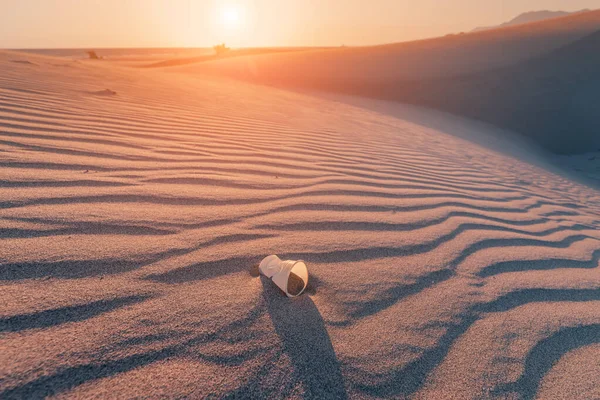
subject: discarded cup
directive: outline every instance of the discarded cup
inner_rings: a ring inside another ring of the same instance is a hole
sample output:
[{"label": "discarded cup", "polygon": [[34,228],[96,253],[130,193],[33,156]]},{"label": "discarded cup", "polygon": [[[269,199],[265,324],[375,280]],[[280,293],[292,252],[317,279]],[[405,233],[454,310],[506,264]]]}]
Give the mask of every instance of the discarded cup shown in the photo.
[{"label": "discarded cup", "polygon": [[304,261],[298,261],[290,260],[282,261],[277,255],[270,255],[262,260],[259,266],[260,273],[269,278],[289,297],[296,297],[303,293],[307,286],[308,282],[308,271]]}]

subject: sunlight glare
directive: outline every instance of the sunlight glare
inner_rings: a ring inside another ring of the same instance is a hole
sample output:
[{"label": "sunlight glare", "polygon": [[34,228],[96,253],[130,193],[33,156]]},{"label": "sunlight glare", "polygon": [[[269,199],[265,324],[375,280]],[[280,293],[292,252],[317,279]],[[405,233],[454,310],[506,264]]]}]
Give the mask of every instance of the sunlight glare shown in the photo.
[{"label": "sunlight glare", "polygon": [[243,22],[242,17],[242,10],[241,6],[233,4],[230,4],[221,6],[220,12],[220,22],[223,28],[230,30],[236,30],[241,28]]}]

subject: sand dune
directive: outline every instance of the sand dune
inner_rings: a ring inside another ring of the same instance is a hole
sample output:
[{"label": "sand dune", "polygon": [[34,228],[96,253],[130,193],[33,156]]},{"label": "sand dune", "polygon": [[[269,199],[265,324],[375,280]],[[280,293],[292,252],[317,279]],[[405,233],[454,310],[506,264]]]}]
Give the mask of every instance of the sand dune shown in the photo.
[{"label": "sand dune", "polygon": [[171,67],[206,62],[210,61],[227,59],[244,56],[261,55],[297,52],[303,52],[319,50],[324,48],[316,48],[310,47],[306,48],[300,47],[291,47],[287,48],[283,47],[276,47],[274,48],[250,48],[232,49],[223,54],[218,55],[211,51],[200,56],[188,57],[169,57],[166,59],[145,64],[141,67],[148,68],[158,68]]},{"label": "sand dune", "polygon": [[452,112],[461,115],[489,122],[501,127],[522,133],[556,153],[568,154],[600,151],[600,97],[600,81],[598,74],[600,65],[600,23],[598,31],[559,49],[515,66],[445,79],[397,83],[389,85],[372,86],[364,89],[365,94],[370,92],[373,96],[419,104]]},{"label": "sand dune", "polygon": [[[600,192],[543,168],[531,146],[523,142],[518,155],[479,142],[484,135],[495,135],[483,125],[424,110],[420,111],[441,122],[437,128],[381,110],[367,108],[344,101],[201,76],[167,73],[161,69],[128,69],[105,63],[75,63],[37,55],[0,52],[0,311],[0,398],[81,397],[132,397],[329,398],[598,398],[597,349],[600,339]],[[256,263],[269,254],[306,259],[311,275],[308,293],[292,302],[256,274]],[[477,138],[460,137],[453,132],[477,131]]]},{"label": "sand dune", "polygon": [[460,75],[513,65],[550,52],[574,42],[600,29],[600,9],[542,21],[472,33],[449,35],[438,38],[376,46],[360,47],[351,47],[313,51],[262,54],[204,62],[178,69],[189,72],[215,73],[262,82],[317,87],[328,85],[334,86],[356,82],[367,83],[388,83],[400,80],[415,80]]},{"label": "sand dune", "polygon": [[577,154],[600,150],[600,119],[598,78],[600,38],[600,9],[526,24],[461,35],[383,46],[239,57],[174,68],[177,72],[225,75],[245,80],[288,88],[316,90],[364,96],[430,107],[479,120],[525,135],[558,154]]}]

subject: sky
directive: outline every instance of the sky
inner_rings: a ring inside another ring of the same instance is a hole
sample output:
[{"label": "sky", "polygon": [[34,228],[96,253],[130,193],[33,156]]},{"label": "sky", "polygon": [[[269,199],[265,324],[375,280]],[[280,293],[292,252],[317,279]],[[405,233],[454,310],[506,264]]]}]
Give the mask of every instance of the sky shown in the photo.
[{"label": "sky", "polygon": [[223,42],[232,47],[366,45],[411,40],[470,30],[478,26],[495,25],[509,20],[523,12],[537,10],[558,10],[573,11],[586,8],[600,9],[600,0],[0,0],[0,48],[80,48],[135,47],[207,47]]}]

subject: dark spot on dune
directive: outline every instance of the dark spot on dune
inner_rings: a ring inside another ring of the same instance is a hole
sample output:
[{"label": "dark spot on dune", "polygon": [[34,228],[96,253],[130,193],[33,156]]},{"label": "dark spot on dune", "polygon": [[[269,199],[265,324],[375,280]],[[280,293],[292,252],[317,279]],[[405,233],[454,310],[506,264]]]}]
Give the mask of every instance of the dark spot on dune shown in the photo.
[{"label": "dark spot on dune", "polygon": [[252,277],[258,277],[260,274],[259,269],[259,265],[261,264],[256,263],[250,266],[249,273]]},{"label": "dark spot on dune", "polygon": [[95,91],[90,93],[99,96],[113,96],[117,95],[117,92],[114,91],[109,89],[103,89],[105,90]]},{"label": "dark spot on dune", "polygon": [[91,60],[99,60],[103,59],[103,57],[96,55],[98,54],[94,51],[93,50],[89,51],[86,51],[86,52]]},{"label": "dark spot on dune", "polygon": [[11,62],[20,64],[36,66],[38,65],[34,63],[27,60],[11,60]]}]

